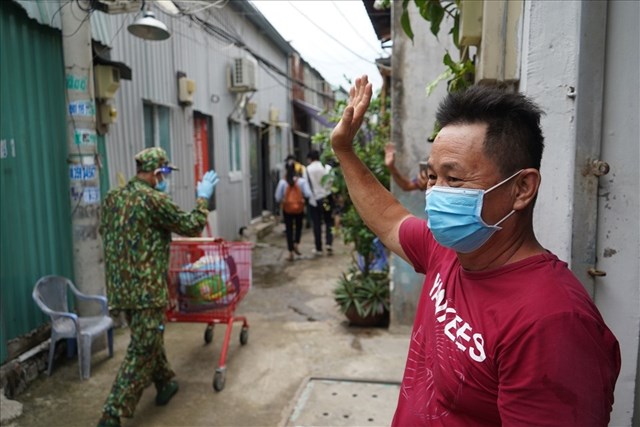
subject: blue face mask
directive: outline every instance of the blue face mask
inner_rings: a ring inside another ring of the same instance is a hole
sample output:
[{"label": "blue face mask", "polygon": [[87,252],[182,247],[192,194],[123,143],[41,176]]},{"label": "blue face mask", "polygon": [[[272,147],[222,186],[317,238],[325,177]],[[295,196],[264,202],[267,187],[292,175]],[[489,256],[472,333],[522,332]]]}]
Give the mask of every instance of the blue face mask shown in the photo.
[{"label": "blue face mask", "polygon": [[487,225],[481,217],[484,195],[510,180],[522,171],[521,170],[487,190],[438,186],[431,187],[426,192],[426,203],[425,212],[428,218],[428,225],[436,241],[440,244],[461,253],[469,253],[478,249],[497,231],[502,228],[498,226],[516,211],[514,209],[494,225]]},{"label": "blue face mask", "polygon": [[163,181],[158,181],[155,187],[156,190],[162,192],[166,192],[168,188],[168,184],[166,179],[161,180]]},{"label": "blue face mask", "polygon": [[162,192],[168,192],[168,187],[169,185],[167,180],[167,176],[170,175],[173,169],[170,167],[165,165],[158,168],[154,171],[154,175],[162,174],[163,180],[161,181],[158,180],[155,187],[156,190]]}]

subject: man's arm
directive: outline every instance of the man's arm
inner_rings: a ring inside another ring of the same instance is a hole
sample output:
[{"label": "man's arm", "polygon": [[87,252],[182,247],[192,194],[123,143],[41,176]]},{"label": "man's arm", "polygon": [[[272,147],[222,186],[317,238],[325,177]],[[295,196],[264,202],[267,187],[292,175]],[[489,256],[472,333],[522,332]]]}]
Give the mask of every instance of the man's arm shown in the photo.
[{"label": "man's arm", "polygon": [[411,180],[403,175],[399,172],[395,165],[395,144],[390,142],[385,145],[385,165],[389,171],[395,183],[404,191],[410,191],[418,189],[417,184],[415,180]]},{"label": "man's arm", "polygon": [[156,192],[152,192],[153,213],[157,216],[156,220],[158,224],[172,232],[185,236],[192,237],[198,236],[202,232],[207,222],[208,212],[208,201],[212,195],[219,181],[217,174],[212,170],[205,173],[201,181],[196,184],[196,207],[189,213],[182,211],[169,197],[164,194]]},{"label": "man's arm", "polygon": [[428,186],[428,176],[426,171],[422,170],[420,170],[417,176],[413,181],[416,186],[416,189],[418,189],[425,192]]},{"label": "man's arm", "polygon": [[152,206],[152,211],[156,217],[155,219],[160,226],[182,236],[193,237],[197,237],[202,231],[206,224],[208,213],[208,199],[199,196],[196,201],[196,207],[190,212],[185,212],[166,195],[159,192],[153,199]]},{"label": "man's arm", "polygon": [[419,189],[417,182],[413,180],[409,180],[408,178],[402,175],[395,169],[390,171],[391,175],[397,185],[404,191],[411,191]]},{"label": "man's arm", "polygon": [[355,80],[355,85],[351,88],[349,102],[344,111],[341,119],[332,132],[331,137],[332,147],[341,166],[350,197],[359,214],[368,227],[378,236],[387,248],[409,262],[400,244],[399,237],[400,226],[405,219],[411,215],[375,177],[363,162],[358,158],[353,149],[353,140],[361,125],[372,96],[372,88],[366,75]]}]

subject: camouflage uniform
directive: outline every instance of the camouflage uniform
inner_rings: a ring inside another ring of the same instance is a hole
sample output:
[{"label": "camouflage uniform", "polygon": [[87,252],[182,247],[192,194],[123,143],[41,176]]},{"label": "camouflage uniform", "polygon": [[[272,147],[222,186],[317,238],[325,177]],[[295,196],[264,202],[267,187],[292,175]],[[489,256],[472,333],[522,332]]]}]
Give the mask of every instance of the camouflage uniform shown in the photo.
[{"label": "camouflage uniform", "polygon": [[[153,382],[158,388],[175,375],[168,364],[163,345],[164,312],[168,302],[167,282],[171,237],[172,233],[188,236],[198,236],[205,226],[208,212],[206,199],[198,198],[196,208],[190,213],[183,212],[166,194],[154,189],[144,180],[134,176],[124,187],[109,192],[102,205],[100,230],[104,246],[107,292],[111,309],[124,311],[131,331],[131,340],[124,359],[103,410],[107,414],[118,417],[132,417],[143,390]],[[135,157],[140,171],[152,171],[161,166],[173,167],[169,164],[166,154],[161,148],[145,149]]]}]

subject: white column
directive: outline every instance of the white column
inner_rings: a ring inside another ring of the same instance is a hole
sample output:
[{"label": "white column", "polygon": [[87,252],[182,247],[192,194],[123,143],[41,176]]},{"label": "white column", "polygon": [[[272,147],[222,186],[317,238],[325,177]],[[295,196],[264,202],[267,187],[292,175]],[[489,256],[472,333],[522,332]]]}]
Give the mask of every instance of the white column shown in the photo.
[{"label": "white column", "polygon": [[[93,82],[93,66],[89,4],[87,0],[73,1],[61,1],[62,36],[66,86],[68,167],[70,180],[69,194],[72,214],[70,219],[72,223],[74,279],[77,286],[82,292],[89,294],[104,294],[104,265],[102,259],[102,245],[98,232],[100,203],[101,199],[98,169],[98,158],[96,128],[96,113]],[[80,305],[79,310],[81,315],[89,315],[94,313],[93,307]]]}]

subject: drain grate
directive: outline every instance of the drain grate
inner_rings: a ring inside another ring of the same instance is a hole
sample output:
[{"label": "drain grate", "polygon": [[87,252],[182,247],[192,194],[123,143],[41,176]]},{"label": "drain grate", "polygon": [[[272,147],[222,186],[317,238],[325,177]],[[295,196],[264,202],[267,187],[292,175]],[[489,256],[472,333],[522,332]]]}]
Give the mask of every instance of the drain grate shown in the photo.
[{"label": "drain grate", "polygon": [[290,416],[286,422],[285,426],[390,426],[397,402],[400,387],[399,383],[389,382],[339,379],[311,378],[306,383],[299,393]]}]

